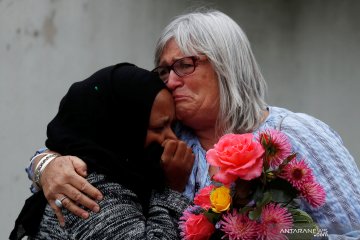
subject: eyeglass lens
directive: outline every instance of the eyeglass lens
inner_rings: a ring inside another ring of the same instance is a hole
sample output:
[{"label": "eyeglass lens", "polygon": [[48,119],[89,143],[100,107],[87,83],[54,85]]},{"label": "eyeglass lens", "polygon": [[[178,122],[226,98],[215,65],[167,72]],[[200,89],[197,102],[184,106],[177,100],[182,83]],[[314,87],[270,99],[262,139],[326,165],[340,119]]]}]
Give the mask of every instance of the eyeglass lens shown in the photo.
[{"label": "eyeglass lens", "polygon": [[182,77],[192,73],[195,71],[195,60],[197,60],[193,57],[184,57],[186,58],[179,59],[174,62],[171,66],[165,66],[163,67],[161,66],[155,69],[155,73],[156,71],[164,82],[167,82],[171,69],[172,70],[180,77]]}]

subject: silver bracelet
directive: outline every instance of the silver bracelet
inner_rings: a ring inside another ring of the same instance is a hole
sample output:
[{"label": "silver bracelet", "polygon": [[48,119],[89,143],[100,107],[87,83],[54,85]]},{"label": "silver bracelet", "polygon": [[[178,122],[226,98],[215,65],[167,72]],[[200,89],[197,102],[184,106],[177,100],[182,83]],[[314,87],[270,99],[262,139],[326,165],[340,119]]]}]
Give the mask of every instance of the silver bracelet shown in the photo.
[{"label": "silver bracelet", "polygon": [[60,155],[49,153],[48,154],[41,158],[41,159],[38,163],[35,169],[34,176],[34,182],[36,186],[40,189],[41,189],[41,185],[40,180],[42,173],[47,165],[48,165],[48,163]]}]

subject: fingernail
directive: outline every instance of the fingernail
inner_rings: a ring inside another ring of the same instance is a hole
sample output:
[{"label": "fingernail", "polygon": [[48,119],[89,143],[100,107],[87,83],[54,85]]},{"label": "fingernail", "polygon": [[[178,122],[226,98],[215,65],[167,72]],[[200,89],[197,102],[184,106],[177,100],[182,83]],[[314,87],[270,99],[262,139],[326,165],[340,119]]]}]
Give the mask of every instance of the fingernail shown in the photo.
[{"label": "fingernail", "polygon": [[60,226],[63,227],[65,226],[65,223],[64,222],[60,222]]},{"label": "fingernail", "polygon": [[102,195],[98,195],[97,198],[98,201],[100,201],[104,198],[103,197]]},{"label": "fingernail", "polygon": [[99,206],[95,206],[93,209],[93,211],[97,213],[97,212],[101,211],[100,210]]},{"label": "fingernail", "polygon": [[86,213],[82,213],[81,217],[82,215],[82,218],[86,219],[90,216],[89,215],[86,211]]}]

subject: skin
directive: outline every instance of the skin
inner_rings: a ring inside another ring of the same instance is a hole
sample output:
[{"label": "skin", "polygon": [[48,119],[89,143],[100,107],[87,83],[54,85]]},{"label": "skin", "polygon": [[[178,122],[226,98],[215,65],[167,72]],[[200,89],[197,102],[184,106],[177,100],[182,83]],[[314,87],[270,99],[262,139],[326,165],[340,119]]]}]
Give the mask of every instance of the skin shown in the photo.
[{"label": "skin", "polygon": [[[175,104],[176,114],[176,118],[189,127],[193,129],[201,144],[205,150],[211,149],[218,140],[216,133],[216,123],[219,111],[219,89],[217,76],[210,62],[206,56],[199,54],[200,60],[194,72],[186,76],[180,77],[176,75],[173,70],[170,72],[167,86],[170,90]],[[42,175],[41,182],[45,196],[58,217],[60,224],[63,225],[64,221],[61,211],[53,202],[64,195],[68,197],[62,202],[64,207],[76,215],[85,218],[89,216],[88,212],[78,206],[83,206],[95,212],[99,212],[99,206],[93,199],[100,200],[103,198],[102,193],[86,181],[86,164],[79,158],[72,156],[60,156],[50,163]],[[170,138],[165,139],[162,144],[165,148],[162,158],[163,169],[167,178],[167,182],[170,188],[181,192],[184,188],[187,182],[193,164],[194,158],[190,150],[184,142]],[[166,45],[160,58],[160,66],[169,66],[176,60],[186,56],[182,53],[175,41],[172,38]],[[156,127],[148,131],[149,137],[164,138],[156,134]],[[210,177],[217,172],[216,168],[210,166],[209,171]],[[267,118],[268,112],[264,111],[263,121]],[[168,119],[162,120],[167,125]],[[37,161],[42,157],[38,157]]]},{"label": "skin", "polygon": [[[199,139],[201,144],[205,150],[210,149],[218,140],[215,133],[215,127],[219,109],[219,90],[217,76],[211,64],[206,56],[200,55],[200,60],[194,72],[184,77],[179,77],[171,70],[167,84],[171,92],[176,111],[176,118],[194,130]],[[92,199],[101,200],[103,197],[99,191],[86,181],[86,165],[81,159],[71,156],[60,156],[51,162],[43,173],[41,179],[42,187],[46,198],[53,209],[61,225],[64,225],[64,219],[60,209],[54,203],[55,200],[60,198],[64,195],[68,197],[62,201],[64,207],[74,214],[85,219],[90,215],[87,211],[79,207],[81,205],[95,212],[100,210],[98,204]],[[194,158],[189,148],[184,142],[175,140],[171,137],[161,142],[165,149],[162,158],[162,165],[166,176],[167,184],[174,190],[182,192],[187,182],[193,164]],[[166,45],[160,58],[160,65],[164,66],[168,66],[178,59],[185,57],[174,40],[170,40]],[[148,132],[150,138],[158,139],[166,138],[156,133],[157,130],[150,125]],[[209,172],[211,176],[216,172],[216,168],[210,168]],[[164,125],[167,125],[170,120],[162,118]]]},{"label": "skin", "polygon": [[[102,200],[103,196],[100,191],[87,182],[85,178],[87,174],[86,169],[86,164],[80,159],[74,156],[60,156],[49,163],[41,178],[41,183],[44,194],[57,217],[61,226],[64,226],[65,221],[60,208],[55,205],[55,200],[60,198],[64,195],[68,197],[62,201],[63,206],[76,215],[85,219],[89,217],[89,213],[78,206],[81,205],[95,212],[101,211],[98,205],[93,199]],[[181,192],[184,190],[189,175],[190,175],[194,159],[193,151],[183,142],[178,140],[174,132],[172,131],[171,126],[175,118],[175,111],[173,99],[168,90],[163,89],[159,92],[154,101],[151,112],[145,143],[145,147],[151,143],[156,142],[160,144],[165,148],[161,158],[167,184],[171,189]],[[35,161],[34,167],[41,158],[42,157],[38,157]]]},{"label": "skin", "polygon": [[[174,71],[170,72],[167,84],[172,93],[176,108],[176,116],[181,122],[194,130],[202,145],[206,150],[212,147],[216,143],[215,132],[215,126],[219,110],[219,89],[217,76],[211,64],[206,57],[200,55],[200,60],[197,67],[193,73],[183,77],[176,75]],[[175,40],[171,39],[166,45],[160,58],[160,66],[168,66],[178,59],[186,57],[179,48]]]},{"label": "skin", "polygon": [[171,126],[174,121],[175,117],[175,112],[174,103],[170,93],[166,90],[161,90],[156,97],[153,104],[149,121],[149,125],[148,127],[147,134],[145,142],[145,147],[147,147],[150,143],[155,142],[162,144],[166,139],[171,139],[176,140],[177,138],[173,131],[172,132]]},{"label": "skin", "polygon": [[191,148],[187,147],[186,142],[178,141],[176,136],[171,127],[175,117],[175,111],[173,99],[169,91],[164,89],[156,96],[151,112],[145,147],[152,142],[156,142],[165,147],[162,157],[162,166],[165,173],[167,185],[172,189],[180,192],[184,191],[188,178],[183,176],[189,176],[193,165],[194,157]]},{"label": "skin", "polygon": [[[204,149],[209,151],[220,138],[216,135],[216,123],[219,112],[220,99],[219,84],[217,75],[213,67],[205,55],[200,55],[200,60],[194,72],[186,76],[180,77],[173,71],[170,72],[167,84],[167,86],[171,91],[175,102],[177,118],[184,124],[190,127],[195,133]],[[186,56],[182,52],[174,39],[170,39],[165,46],[160,59],[160,66],[170,66],[175,61]],[[209,169],[209,175],[212,176],[218,171],[218,167],[210,166]],[[264,121],[268,115],[268,111],[264,111],[262,121]]]}]

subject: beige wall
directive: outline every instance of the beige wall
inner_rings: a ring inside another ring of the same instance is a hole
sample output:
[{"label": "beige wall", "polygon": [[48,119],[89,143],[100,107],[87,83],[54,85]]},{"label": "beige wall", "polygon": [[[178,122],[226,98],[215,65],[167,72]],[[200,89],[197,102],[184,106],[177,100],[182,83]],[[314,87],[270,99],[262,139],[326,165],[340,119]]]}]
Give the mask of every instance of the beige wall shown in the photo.
[{"label": "beige wall", "polygon": [[[171,18],[194,5],[192,1],[158,0],[104,0],[100,1],[40,0],[0,0],[0,151],[1,155],[0,168],[0,239],[6,239],[25,198],[29,196],[28,185],[24,169],[31,154],[44,143],[46,125],[55,114],[60,100],[71,83],[83,79],[96,70],[107,65],[124,61],[130,61],[148,69],[152,68],[152,55],[157,35]],[[326,0],[320,1],[288,0],[278,1],[272,0],[220,1],[206,1],[208,5],[220,9],[235,19],[247,33],[264,74],[269,84],[269,103],[286,107],[292,110],[310,113],[328,123],[342,135],[344,141],[359,163],[360,151],[358,140],[360,133],[359,122],[360,84],[360,48],[359,1],[345,1]],[[198,7],[200,1],[195,1]]]}]

